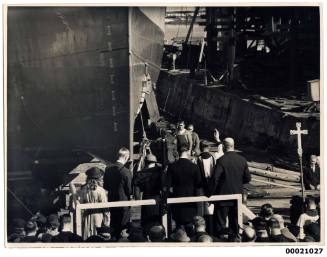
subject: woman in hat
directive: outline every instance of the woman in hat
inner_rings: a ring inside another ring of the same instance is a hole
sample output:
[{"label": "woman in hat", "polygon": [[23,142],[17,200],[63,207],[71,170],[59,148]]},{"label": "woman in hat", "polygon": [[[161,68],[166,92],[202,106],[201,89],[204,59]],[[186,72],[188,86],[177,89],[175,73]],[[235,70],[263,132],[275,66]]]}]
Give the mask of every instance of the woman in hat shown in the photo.
[{"label": "woman in hat", "polygon": [[[94,203],[107,202],[107,194],[105,190],[100,186],[100,180],[103,175],[103,173],[100,169],[96,167],[92,167],[86,171],[87,178],[86,182],[77,193],[77,200],[81,203]],[[97,234],[97,228],[101,228],[102,224],[109,226],[110,220],[110,212],[100,212],[97,210],[86,210],[83,214],[83,221],[82,225],[83,229],[83,239],[85,240],[89,237]]]}]

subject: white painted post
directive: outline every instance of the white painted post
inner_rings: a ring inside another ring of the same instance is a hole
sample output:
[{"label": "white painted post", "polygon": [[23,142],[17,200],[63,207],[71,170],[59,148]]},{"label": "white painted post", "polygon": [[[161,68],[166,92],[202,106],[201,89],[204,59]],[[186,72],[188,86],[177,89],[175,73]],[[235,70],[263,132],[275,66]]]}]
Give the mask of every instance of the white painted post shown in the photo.
[{"label": "white painted post", "polygon": [[81,211],[80,204],[78,204],[76,205],[75,214],[76,230],[76,234],[80,236],[82,236],[82,216]]},{"label": "white painted post", "polygon": [[162,224],[165,229],[166,237],[168,237],[168,216],[166,212],[162,217]]},{"label": "white painted post", "polygon": [[239,229],[239,233],[241,233],[241,229],[243,228],[243,219],[242,204],[242,195],[238,195],[237,200],[237,209],[238,221]]}]

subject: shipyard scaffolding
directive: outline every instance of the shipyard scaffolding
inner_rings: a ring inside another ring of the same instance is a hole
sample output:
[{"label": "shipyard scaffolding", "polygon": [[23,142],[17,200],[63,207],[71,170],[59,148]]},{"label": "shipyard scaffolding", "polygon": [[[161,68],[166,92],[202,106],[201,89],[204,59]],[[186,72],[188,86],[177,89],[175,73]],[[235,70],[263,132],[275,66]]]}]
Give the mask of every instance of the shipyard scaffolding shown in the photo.
[{"label": "shipyard scaffolding", "polygon": [[[189,29],[185,33],[184,41],[180,40],[181,36],[174,38],[171,44],[166,45],[163,67],[167,69],[168,77],[164,68],[161,73],[159,81],[157,96],[160,108],[167,114],[176,119],[183,119],[196,124],[199,131],[210,130],[215,126],[221,129],[222,133],[232,135],[238,140],[245,143],[251,143],[259,147],[278,148],[287,144],[294,145],[296,141],[290,140],[287,132],[291,127],[290,122],[294,126],[297,120],[303,123],[311,133],[304,143],[308,152],[319,153],[319,147],[320,99],[319,94],[320,64],[320,19],[318,7],[209,7],[189,9],[187,24]],[[169,51],[172,47],[175,55],[174,72],[169,65]],[[266,117],[260,120],[248,115],[250,105],[257,117]],[[232,127],[240,127],[251,132],[237,131]],[[242,117],[233,119],[234,112]],[[205,87],[197,89],[196,85]],[[246,113],[242,114],[244,109]]]}]

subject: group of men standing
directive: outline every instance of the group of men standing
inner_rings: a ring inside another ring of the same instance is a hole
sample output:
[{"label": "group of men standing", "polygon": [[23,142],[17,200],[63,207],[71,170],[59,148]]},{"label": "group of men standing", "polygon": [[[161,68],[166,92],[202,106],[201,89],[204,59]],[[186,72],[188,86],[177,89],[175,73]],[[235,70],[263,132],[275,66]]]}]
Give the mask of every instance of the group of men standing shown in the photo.
[{"label": "group of men standing", "polygon": [[[225,138],[221,143],[218,130],[215,130],[214,135],[218,148],[216,152],[210,153],[210,143],[206,141],[200,141],[200,153],[196,154],[192,147],[192,142],[188,144],[181,142],[178,135],[182,133],[177,132],[177,146],[179,155],[179,159],[168,167],[168,183],[171,188],[171,193],[172,197],[183,197],[201,195],[209,196],[214,195],[239,194],[243,194],[243,184],[250,182],[251,178],[246,159],[235,152],[235,146],[233,138]],[[221,201],[211,205],[205,202],[201,209],[199,204],[180,204],[172,207],[172,215],[178,226],[185,225],[189,223],[195,215],[199,215],[203,216],[207,219],[213,218],[213,232],[216,234],[223,230],[228,226],[236,234],[238,233],[237,212],[237,207],[235,201]],[[191,159],[196,160],[196,165]],[[192,153],[196,157],[191,158]]]},{"label": "group of men standing", "polygon": [[[165,187],[169,197],[184,197],[206,195],[243,194],[243,183],[248,183],[251,179],[246,160],[234,151],[234,140],[226,137],[221,143],[217,129],[214,134],[218,151],[211,153],[209,142],[204,141],[192,143],[199,139],[192,137],[192,133],[186,131],[184,122],[179,122],[177,131],[174,136],[176,140],[178,155],[178,159],[169,165],[165,173],[157,162],[157,157],[150,153],[146,156],[145,161],[146,166],[143,170],[136,172],[132,175],[131,171],[125,167],[130,158],[130,154],[128,148],[121,148],[118,153],[117,161],[106,168],[103,178],[103,187],[108,193],[108,202],[132,200],[135,192],[139,191],[143,194],[137,194],[135,199],[156,199],[159,203]],[[238,234],[237,211],[236,201],[221,201],[212,205],[208,203],[200,204],[193,203],[175,204],[170,206],[172,217],[175,221],[177,226],[185,226],[192,221],[193,217],[200,215],[213,221],[213,231],[218,232],[228,227]],[[110,226],[117,235],[128,225],[131,215],[129,207],[110,208]],[[141,221],[144,227],[151,222],[155,223],[161,221],[160,207],[156,206],[142,206]]]}]

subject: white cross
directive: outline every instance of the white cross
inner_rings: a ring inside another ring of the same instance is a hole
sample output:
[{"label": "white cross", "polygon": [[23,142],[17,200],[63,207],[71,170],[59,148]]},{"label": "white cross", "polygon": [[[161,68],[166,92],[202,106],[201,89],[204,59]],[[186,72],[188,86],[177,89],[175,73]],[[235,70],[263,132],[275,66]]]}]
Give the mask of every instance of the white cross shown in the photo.
[{"label": "white cross", "polygon": [[302,148],[301,138],[301,134],[306,135],[308,134],[308,130],[301,130],[301,122],[297,122],[296,125],[297,129],[295,130],[290,130],[290,135],[297,135],[298,150],[297,148],[298,154],[300,156],[302,156],[303,151]]}]

